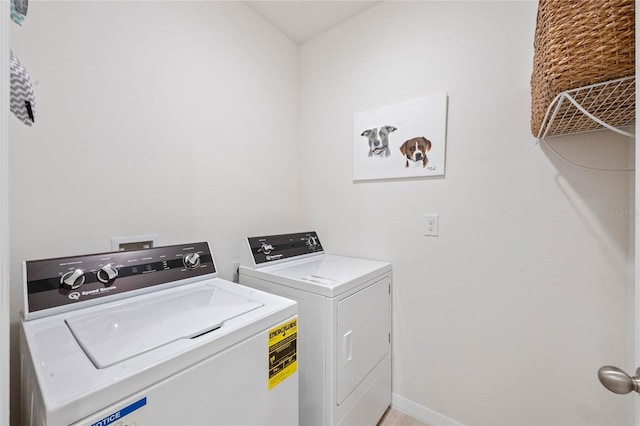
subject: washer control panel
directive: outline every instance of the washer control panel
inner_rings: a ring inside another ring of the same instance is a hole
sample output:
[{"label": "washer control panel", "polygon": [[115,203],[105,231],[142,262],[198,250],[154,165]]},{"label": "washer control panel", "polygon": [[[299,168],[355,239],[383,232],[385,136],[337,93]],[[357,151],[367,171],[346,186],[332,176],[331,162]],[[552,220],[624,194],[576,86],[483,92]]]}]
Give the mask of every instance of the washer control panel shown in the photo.
[{"label": "washer control panel", "polygon": [[52,314],[58,312],[60,307],[78,308],[90,304],[102,303],[97,299],[115,299],[111,296],[128,297],[130,292],[140,292],[157,290],[161,286],[165,287],[182,280],[196,278],[217,273],[208,242],[160,247],[139,250],[86,255],[30,261],[24,262],[25,300],[25,319],[44,316],[49,309]]},{"label": "washer control panel", "polygon": [[254,237],[247,238],[250,250],[255,264],[257,265],[311,254],[322,253],[323,249],[319,239],[315,231],[310,232]]}]

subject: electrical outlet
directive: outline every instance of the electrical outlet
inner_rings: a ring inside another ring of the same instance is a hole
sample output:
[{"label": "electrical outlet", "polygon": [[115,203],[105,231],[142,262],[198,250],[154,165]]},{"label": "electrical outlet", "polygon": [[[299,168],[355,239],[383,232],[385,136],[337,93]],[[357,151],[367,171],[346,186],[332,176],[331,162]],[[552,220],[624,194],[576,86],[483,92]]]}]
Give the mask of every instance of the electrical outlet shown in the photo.
[{"label": "electrical outlet", "polygon": [[239,283],[239,273],[240,261],[235,261],[232,263],[233,277],[232,281],[236,283]]},{"label": "electrical outlet", "polygon": [[424,236],[439,236],[439,214],[425,214],[425,227]]}]

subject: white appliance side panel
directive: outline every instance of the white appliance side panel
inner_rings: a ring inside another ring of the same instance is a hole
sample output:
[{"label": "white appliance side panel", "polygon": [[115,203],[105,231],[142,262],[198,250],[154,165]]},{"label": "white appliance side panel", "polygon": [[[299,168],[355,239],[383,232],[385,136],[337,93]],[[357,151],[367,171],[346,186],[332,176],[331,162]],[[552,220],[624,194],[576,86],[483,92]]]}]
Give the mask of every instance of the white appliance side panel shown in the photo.
[{"label": "white appliance side panel", "polygon": [[239,277],[240,284],[244,285],[294,300],[298,303],[298,358],[300,390],[300,424],[309,425],[323,425],[327,424],[325,419],[327,394],[325,386],[326,368],[326,344],[325,340],[327,319],[326,313],[332,300],[322,296],[248,276],[241,273]]},{"label": "white appliance side panel", "polygon": [[345,400],[367,376],[391,351],[390,342],[390,278],[387,276],[382,279],[350,296],[340,301],[337,308],[336,401],[338,405],[342,404]]},{"label": "white appliance side panel", "polygon": [[266,330],[158,383],[74,424],[74,426],[101,426],[123,424],[140,426],[151,425],[247,425],[254,424],[279,426],[280,425],[298,425],[298,372],[294,373],[272,389],[268,390],[268,330]]},{"label": "white appliance side panel", "polygon": [[20,328],[20,349],[21,387],[21,411],[22,425],[27,426],[43,426],[46,424],[45,420],[44,403],[42,397],[41,391],[33,365],[30,353],[27,347],[26,340],[22,328]]}]

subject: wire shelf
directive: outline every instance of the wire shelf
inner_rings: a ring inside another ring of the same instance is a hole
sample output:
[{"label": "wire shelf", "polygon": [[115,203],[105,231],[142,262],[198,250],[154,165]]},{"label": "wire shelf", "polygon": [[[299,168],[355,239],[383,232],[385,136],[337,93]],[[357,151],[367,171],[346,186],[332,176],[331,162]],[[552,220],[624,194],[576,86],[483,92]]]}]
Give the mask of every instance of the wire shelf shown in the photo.
[{"label": "wire shelf", "polygon": [[580,133],[604,129],[608,129],[632,138],[636,136],[622,128],[635,124],[635,76],[618,79],[565,91],[558,94],[548,107],[538,135],[539,140],[548,137]]}]

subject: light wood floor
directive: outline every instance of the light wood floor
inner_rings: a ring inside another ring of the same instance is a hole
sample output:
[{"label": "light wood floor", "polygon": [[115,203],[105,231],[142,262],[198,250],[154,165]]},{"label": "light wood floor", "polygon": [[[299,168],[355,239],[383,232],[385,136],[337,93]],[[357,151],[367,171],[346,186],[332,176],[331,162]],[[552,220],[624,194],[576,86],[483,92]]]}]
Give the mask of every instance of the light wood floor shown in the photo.
[{"label": "light wood floor", "polygon": [[429,426],[407,415],[393,409],[389,408],[384,415],[378,424],[378,426]]}]

